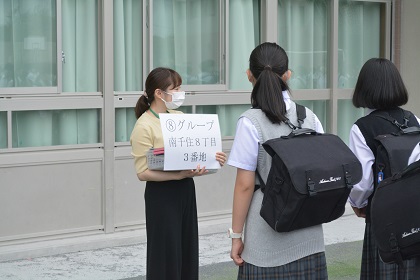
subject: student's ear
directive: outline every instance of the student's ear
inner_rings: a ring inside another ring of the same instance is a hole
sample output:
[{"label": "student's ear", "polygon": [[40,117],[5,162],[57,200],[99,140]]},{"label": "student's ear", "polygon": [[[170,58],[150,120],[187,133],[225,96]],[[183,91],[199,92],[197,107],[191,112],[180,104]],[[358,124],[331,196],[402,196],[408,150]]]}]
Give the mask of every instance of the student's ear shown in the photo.
[{"label": "student's ear", "polygon": [[283,77],[281,77],[284,82],[286,82],[290,79],[292,74],[291,70],[287,70],[282,76]]},{"label": "student's ear", "polygon": [[155,89],[154,94],[155,94],[155,98],[158,97],[158,98],[162,98],[162,94],[163,94],[161,89]]},{"label": "student's ear", "polygon": [[252,84],[253,86],[255,83],[255,78],[250,70],[251,69],[247,69],[246,73],[248,78],[248,79]]}]

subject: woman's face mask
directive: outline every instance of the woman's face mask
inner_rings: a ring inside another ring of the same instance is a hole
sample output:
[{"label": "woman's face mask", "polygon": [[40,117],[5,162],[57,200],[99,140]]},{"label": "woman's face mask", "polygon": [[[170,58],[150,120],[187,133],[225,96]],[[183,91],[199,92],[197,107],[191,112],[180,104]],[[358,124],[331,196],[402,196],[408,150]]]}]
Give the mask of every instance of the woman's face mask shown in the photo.
[{"label": "woman's face mask", "polygon": [[176,109],[180,107],[183,103],[185,99],[185,91],[181,91],[173,92],[169,93],[164,91],[165,94],[171,95],[172,99],[173,100],[169,102],[165,101],[162,97],[161,99],[165,104],[168,110],[169,109]]}]

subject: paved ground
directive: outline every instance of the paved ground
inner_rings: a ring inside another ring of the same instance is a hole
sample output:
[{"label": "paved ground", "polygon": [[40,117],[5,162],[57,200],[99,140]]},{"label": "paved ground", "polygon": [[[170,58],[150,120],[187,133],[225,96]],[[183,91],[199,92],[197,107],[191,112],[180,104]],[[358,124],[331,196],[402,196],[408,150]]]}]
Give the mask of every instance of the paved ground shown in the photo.
[{"label": "paved ground", "polygon": [[[43,257],[4,262],[0,262],[0,280],[94,280],[98,279],[105,280],[118,280],[125,279],[136,280],[145,279],[145,242],[129,246],[123,246]],[[344,216],[333,222],[324,225],[324,232],[329,275],[329,279],[336,280],[343,280],[358,279],[361,251],[361,241],[363,237],[364,221],[347,210]],[[237,269],[229,258],[230,242],[225,232],[200,235],[200,279],[220,280],[225,279],[235,279]],[[228,228],[227,224],[219,228]]]}]

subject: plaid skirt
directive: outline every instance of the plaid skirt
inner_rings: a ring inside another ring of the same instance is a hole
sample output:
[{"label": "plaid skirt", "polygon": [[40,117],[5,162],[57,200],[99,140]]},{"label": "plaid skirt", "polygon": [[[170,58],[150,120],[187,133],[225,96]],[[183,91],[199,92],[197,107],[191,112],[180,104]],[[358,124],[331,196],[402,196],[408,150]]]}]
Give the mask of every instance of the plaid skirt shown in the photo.
[{"label": "plaid skirt", "polygon": [[[380,258],[377,246],[372,233],[370,223],[366,223],[363,247],[361,270],[360,279],[363,280],[403,280],[398,278],[399,274],[399,270],[398,265],[394,264],[387,264],[383,262]],[[416,264],[416,260],[405,261],[406,272],[404,280],[417,280],[419,279],[414,279],[414,269]],[[418,262],[417,265],[420,265]]]},{"label": "plaid skirt", "polygon": [[287,280],[321,280],[328,279],[325,252],[321,252],[300,259],[284,265],[275,267],[260,267],[247,263],[245,263],[239,267],[238,276],[237,280],[249,280],[253,279],[264,280],[274,280],[278,279]]}]

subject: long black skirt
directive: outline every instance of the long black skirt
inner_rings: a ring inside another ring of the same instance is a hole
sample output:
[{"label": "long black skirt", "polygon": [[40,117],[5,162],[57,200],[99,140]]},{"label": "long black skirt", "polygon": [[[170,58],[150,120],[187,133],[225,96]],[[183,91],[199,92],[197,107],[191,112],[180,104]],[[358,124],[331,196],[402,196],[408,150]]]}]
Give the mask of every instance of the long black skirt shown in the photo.
[{"label": "long black skirt", "polygon": [[197,280],[199,264],[198,259],[199,252],[198,243],[198,230],[195,188],[193,179],[189,178],[178,181],[147,182],[145,193],[146,215],[147,249],[147,267],[146,272],[148,280]]}]

